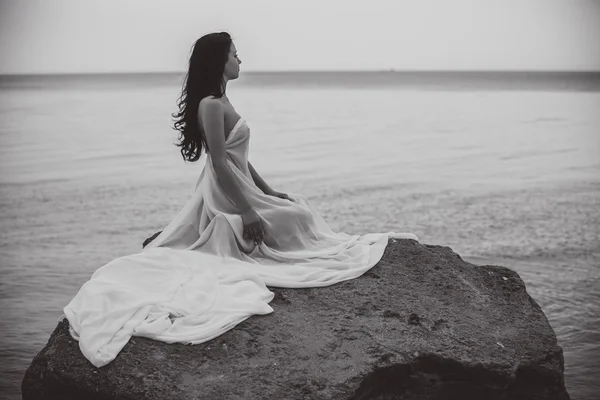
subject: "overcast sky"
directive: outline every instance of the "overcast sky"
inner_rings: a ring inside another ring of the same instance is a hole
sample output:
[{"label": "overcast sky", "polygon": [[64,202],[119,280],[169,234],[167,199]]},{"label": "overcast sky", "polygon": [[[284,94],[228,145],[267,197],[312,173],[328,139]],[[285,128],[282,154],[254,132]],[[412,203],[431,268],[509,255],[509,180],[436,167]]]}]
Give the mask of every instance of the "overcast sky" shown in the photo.
[{"label": "overcast sky", "polygon": [[600,0],[305,0],[299,1],[265,0],[0,0],[0,73],[159,71],[184,71],[190,47],[197,38],[208,32],[226,30],[232,34],[246,71],[299,70],[465,69],[578,70],[600,70]]}]

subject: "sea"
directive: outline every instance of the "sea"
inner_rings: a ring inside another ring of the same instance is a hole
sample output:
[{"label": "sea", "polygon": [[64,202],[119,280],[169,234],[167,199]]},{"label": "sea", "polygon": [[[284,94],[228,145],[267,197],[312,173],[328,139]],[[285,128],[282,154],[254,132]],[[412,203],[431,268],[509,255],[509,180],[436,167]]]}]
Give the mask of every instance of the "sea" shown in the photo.
[{"label": "sea", "polygon": [[[600,72],[438,72],[428,71],[330,72],[242,72],[240,78],[228,83],[227,95],[251,128],[250,161],[273,189],[306,195],[334,230],[354,234],[391,231],[416,233],[422,243],[449,246],[470,263],[503,265],[517,271],[525,282],[527,290],[544,311],[564,351],[566,387],[574,400],[596,400],[600,391],[600,105]],[[0,398],[9,400],[20,399],[20,386],[26,368],[47,342],[64,308],[95,270],[117,257],[140,252],[143,240],[168,224],[192,193],[204,162],[185,163],[175,145],[178,133],[172,129],[172,117],[181,88],[183,73],[149,73],[145,74],[20,75],[0,76],[0,287],[2,338],[0,345]]]}]

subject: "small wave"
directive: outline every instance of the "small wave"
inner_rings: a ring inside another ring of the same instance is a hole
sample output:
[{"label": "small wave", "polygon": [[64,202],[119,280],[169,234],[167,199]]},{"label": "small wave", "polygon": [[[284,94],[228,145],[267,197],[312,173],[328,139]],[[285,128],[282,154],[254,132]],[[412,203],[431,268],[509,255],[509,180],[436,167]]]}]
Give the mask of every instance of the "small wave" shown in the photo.
[{"label": "small wave", "polygon": [[527,124],[548,123],[550,123],[568,121],[568,119],[563,117],[539,117],[534,119],[522,121],[522,123]]}]

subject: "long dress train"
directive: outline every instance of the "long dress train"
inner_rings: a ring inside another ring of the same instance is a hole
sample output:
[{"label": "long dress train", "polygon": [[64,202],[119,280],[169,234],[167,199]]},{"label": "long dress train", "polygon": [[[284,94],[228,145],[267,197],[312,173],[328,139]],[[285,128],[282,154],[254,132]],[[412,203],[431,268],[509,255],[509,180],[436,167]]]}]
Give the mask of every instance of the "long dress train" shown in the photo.
[{"label": "long dress train", "polygon": [[274,312],[268,304],[274,296],[266,286],[293,288],[322,287],[358,277],[371,268],[381,259],[389,238],[419,239],[412,233],[373,233],[362,235],[351,235],[333,232],[306,198],[299,194],[287,193],[293,201],[265,195],[254,183],[248,167],[248,158],[250,131],[244,119],[240,119],[226,138],[227,161],[242,192],[261,218],[265,232],[263,243],[258,246],[242,236],[243,226],[241,217],[219,182],[208,153],[205,166],[197,182],[195,191],[183,208],[160,234],[139,253],[117,258],[98,269],[63,310],[69,322],[71,336],[78,340],[83,355],[96,367],[106,365],[114,359],[132,336],[141,336],[169,343],[199,344],[220,335],[251,316]]}]

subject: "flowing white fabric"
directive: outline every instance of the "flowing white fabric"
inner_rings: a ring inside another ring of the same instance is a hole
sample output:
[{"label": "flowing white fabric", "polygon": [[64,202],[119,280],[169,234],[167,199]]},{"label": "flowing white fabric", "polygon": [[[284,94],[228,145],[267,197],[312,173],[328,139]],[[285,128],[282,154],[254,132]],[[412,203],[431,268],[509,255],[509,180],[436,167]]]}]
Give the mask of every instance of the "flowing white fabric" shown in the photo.
[{"label": "flowing white fabric", "polygon": [[389,238],[419,239],[412,233],[372,233],[364,235],[351,235],[333,232],[305,197],[299,194],[287,193],[294,201],[266,195],[255,185],[247,165],[250,131],[244,120],[240,119],[226,138],[227,159],[239,187],[261,218],[265,232],[263,243],[258,246],[242,236],[243,224],[235,206],[219,183],[209,154],[193,195],[169,225],[140,253],[118,258],[98,269],[63,310],[69,322],[71,336],[78,340],[83,355],[96,367],[104,366],[114,359],[132,336],[142,336],[169,343],[199,344],[220,335],[254,314],[268,314],[274,310],[268,304],[274,296],[266,286],[293,288],[322,287],[358,277],[371,268],[381,259]]}]

